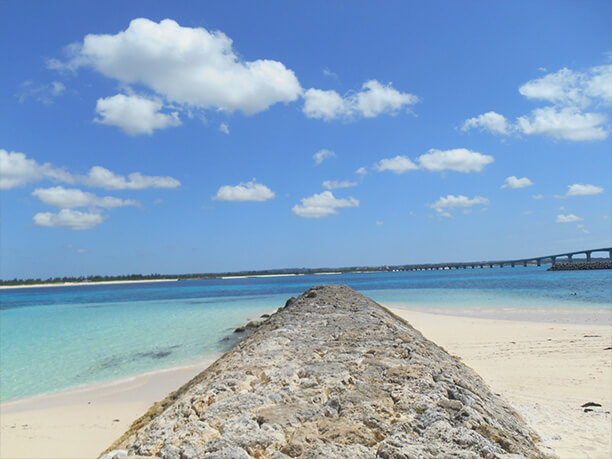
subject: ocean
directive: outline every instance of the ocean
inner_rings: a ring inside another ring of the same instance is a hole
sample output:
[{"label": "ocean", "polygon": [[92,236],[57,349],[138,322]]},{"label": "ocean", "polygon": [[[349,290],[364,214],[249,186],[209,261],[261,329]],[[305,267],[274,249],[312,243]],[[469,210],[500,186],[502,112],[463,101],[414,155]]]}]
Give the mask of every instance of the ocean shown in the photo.
[{"label": "ocean", "polygon": [[347,284],[382,304],[428,312],[506,319],[612,324],[612,270],[547,272],[545,267],[507,267],[462,270],[334,274],[275,277],[194,280],[172,282],[30,288],[0,290],[0,402],[190,363],[223,352],[235,343],[233,329],[283,305],[289,297],[296,296],[314,285],[333,283]]}]

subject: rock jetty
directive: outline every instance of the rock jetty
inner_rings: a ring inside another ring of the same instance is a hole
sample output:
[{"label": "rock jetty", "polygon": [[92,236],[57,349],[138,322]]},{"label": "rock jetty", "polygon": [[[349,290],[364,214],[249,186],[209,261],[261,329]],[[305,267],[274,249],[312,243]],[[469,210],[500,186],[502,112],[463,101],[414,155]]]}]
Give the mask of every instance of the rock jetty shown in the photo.
[{"label": "rock jetty", "polygon": [[583,262],[579,261],[567,262],[558,262],[551,266],[547,271],[556,271],[579,270],[584,270],[607,269],[612,269],[612,260],[596,260],[598,261]]},{"label": "rock jetty", "polygon": [[154,457],[178,459],[213,458],[379,458],[390,459],[413,458],[547,458],[538,448],[536,435],[504,400],[492,392],[476,373],[387,309],[345,285],[316,286],[288,302],[206,370],[166,399],[154,406],[105,452],[103,459]]}]

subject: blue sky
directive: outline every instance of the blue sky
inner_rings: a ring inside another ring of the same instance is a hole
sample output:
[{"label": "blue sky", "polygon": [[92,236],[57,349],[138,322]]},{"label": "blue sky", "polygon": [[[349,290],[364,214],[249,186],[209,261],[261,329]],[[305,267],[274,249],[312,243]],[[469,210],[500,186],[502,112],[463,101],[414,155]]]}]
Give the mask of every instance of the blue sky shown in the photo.
[{"label": "blue sky", "polygon": [[612,129],[612,3],[603,1],[567,2],[230,2],[36,2],[6,1],[0,2],[0,248],[0,278],[93,274],[213,272],[268,268],[368,265],[515,258],[611,245]]}]

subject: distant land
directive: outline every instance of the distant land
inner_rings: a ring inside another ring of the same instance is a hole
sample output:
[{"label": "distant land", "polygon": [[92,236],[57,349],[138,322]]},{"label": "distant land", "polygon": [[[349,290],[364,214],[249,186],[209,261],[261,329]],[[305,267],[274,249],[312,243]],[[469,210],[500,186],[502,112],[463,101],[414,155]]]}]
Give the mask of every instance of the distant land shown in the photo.
[{"label": "distant land", "polygon": [[[153,273],[149,274],[101,275],[79,276],[51,277],[46,279],[38,278],[0,280],[0,287],[72,285],[131,283],[154,281],[173,281],[224,278],[233,278],[279,276],[327,274],[389,272],[420,270],[457,269],[461,268],[474,269],[478,267],[503,267],[504,262],[494,261],[480,261],[482,262],[456,263],[445,263],[414,265],[398,265],[360,266],[333,268],[326,267],[318,268],[288,268],[231,272],[206,273],[166,274]],[[576,268],[560,267],[554,270],[582,269],[592,269],[587,266],[610,261],[610,258],[597,258],[593,257],[589,263],[585,263],[583,259],[574,259],[570,264],[576,264]],[[528,265],[536,265],[536,262],[529,262]],[[565,261],[562,265],[568,265]]]}]

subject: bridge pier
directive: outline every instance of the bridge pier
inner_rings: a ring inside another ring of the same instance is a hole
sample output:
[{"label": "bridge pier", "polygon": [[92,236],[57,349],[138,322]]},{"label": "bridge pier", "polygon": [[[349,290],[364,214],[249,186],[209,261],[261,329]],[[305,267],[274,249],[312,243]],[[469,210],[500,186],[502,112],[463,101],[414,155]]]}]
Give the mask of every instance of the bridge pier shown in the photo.
[{"label": "bridge pier", "polygon": [[573,256],[572,254],[568,254],[567,256],[568,262],[572,262],[572,258]]},{"label": "bridge pier", "polygon": [[489,264],[489,267],[492,268],[493,268],[493,264]]},{"label": "bridge pier", "polygon": [[524,267],[527,267],[527,261],[524,261],[523,264]]},{"label": "bridge pier", "polygon": [[513,267],[515,267],[515,263],[513,261],[511,264],[511,267],[515,268]]},{"label": "bridge pier", "polygon": [[537,266],[540,267],[541,265],[541,259],[536,259]]},{"label": "bridge pier", "polygon": [[557,258],[556,256],[552,256],[551,258],[550,256],[551,262],[551,264],[554,265],[556,264],[556,258]]},{"label": "bridge pier", "polygon": [[586,253],[585,251],[586,257],[586,261],[589,262],[591,261],[591,253],[592,253],[591,251],[587,251]]}]

